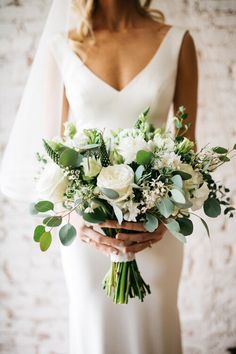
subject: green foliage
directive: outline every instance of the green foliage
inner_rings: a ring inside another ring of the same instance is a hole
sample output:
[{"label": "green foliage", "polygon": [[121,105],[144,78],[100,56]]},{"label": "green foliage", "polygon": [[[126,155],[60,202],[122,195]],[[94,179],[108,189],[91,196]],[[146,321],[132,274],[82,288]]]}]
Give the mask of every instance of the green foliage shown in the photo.
[{"label": "green foliage", "polygon": [[101,187],[99,188],[104,195],[108,198],[111,199],[115,199],[119,198],[119,193],[116,191],[109,188]]},{"label": "green foliage", "polygon": [[101,145],[100,148],[100,155],[101,163],[103,167],[106,167],[110,165],[110,161],[108,153],[106,147],[104,140],[101,134],[100,136]]},{"label": "green foliage", "polygon": [[147,214],[145,216],[146,220],[144,224],[145,229],[149,232],[154,232],[157,228],[159,224],[159,222],[156,216],[153,215],[149,213],[145,213]]},{"label": "green foliage", "polygon": [[142,165],[148,165],[151,161],[153,157],[153,153],[148,151],[143,150],[139,150],[136,155],[136,160],[137,164]]},{"label": "green foliage", "polygon": [[121,210],[118,206],[114,205],[113,206],[114,213],[117,219],[119,224],[121,224],[123,220],[123,214]]},{"label": "green foliage", "polygon": [[139,165],[135,172],[135,181],[137,184],[142,177],[144,170],[145,172],[145,167],[143,165]]},{"label": "green foliage", "polygon": [[222,147],[217,146],[219,147],[214,147],[212,150],[218,154],[224,154],[228,152],[228,150]]},{"label": "green foliage", "polygon": [[171,195],[173,200],[175,201],[173,202],[184,204],[186,201],[185,197],[182,190],[175,188],[174,187],[171,191]]},{"label": "green foliage", "polygon": [[33,237],[35,242],[39,242],[42,235],[45,231],[45,226],[41,225],[37,225],[34,231],[34,235]]},{"label": "green foliage", "polygon": [[46,251],[50,246],[52,241],[52,237],[51,232],[45,232],[41,235],[40,240],[40,247],[41,251]]},{"label": "green foliage", "polygon": [[77,232],[74,226],[69,223],[65,224],[67,225],[62,226],[60,230],[59,231],[59,237],[61,242],[64,246],[68,246],[72,243],[76,236]]},{"label": "green foliage", "polygon": [[183,217],[179,218],[176,219],[176,220],[178,223],[180,227],[180,233],[184,235],[184,236],[188,236],[188,235],[192,234],[193,230],[193,225],[192,221],[189,218]]},{"label": "green foliage", "polygon": [[57,164],[59,163],[60,153],[56,151],[51,147],[50,143],[43,139],[43,144],[46,151],[49,157]]},{"label": "green foliage", "polygon": [[37,210],[35,211],[42,212],[46,212],[54,209],[54,204],[50,201],[41,201],[37,203],[36,203],[34,207]]},{"label": "green foliage", "polygon": [[102,209],[98,208],[95,208],[93,212],[87,213],[84,212],[83,215],[83,219],[88,222],[91,223],[99,223],[105,221],[107,219],[107,215],[106,214]]},{"label": "green foliage", "polygon": [[168,198],[163,198],[157,206],[160,213],[166,218],[167,218],[173,213],[174,209],[174,205],[170,199]]},{"label": "green foliage", "polygon": [[184,235],[180,233],[180,226],[178,222],[174,219],[170,218],[167,221],[166,225],[167,229],[171,232],[171,234],[179,240],[184,243],[186,243],[186,239]]},{"label": "green foliage", "polygon": [[204,209],[205,214],[210,217],[214,218],[220,215],[221,213],[221,208],[219,200],[215,198],[208,198],[204,203],[203,207]]},{"label": "green foliage", "polygon": [[183,180],[187,180],[192,178],[192,175],[180,170],[176,170],[175,172],[174,170],[172,174],[175,175],[180,175]]},{"label": "green foliage", "polygon": [[82,161],[83,157],[84,156],[74,150],[69,148],[66,148],[60,155],[59,160],[59,164],[64,167],[76,168],[79,167]]},{"label": "green foliage", "polygon": [[48,217],[43,220],[43,224],[45,224],[47,226],[51,227],[55,227],[60,226],[60,225],[62,222],[62,217],[60,216],[51,216],[49,217]]}]

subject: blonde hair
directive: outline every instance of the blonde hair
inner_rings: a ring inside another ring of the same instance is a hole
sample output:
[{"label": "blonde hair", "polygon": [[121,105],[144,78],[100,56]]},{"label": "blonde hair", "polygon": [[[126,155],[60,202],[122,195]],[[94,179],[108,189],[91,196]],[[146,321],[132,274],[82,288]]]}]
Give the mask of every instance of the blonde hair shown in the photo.
[{"label": "blonde hair", "polygon": [[[81,46],[85,39],[89,38],[91,44],[95,44],[95,37],[93,31],[93,23],[92,25],[93,16],[97,8],[98,4],[98,0],[73,0],[72,5],[73,9],[78,16],[80,20],[80,25],[74,30],[70,32],[69,36],[69,40],[75,52],[79,53]],[[155,9],[151,9],[150,7],[152,0],[145,0],[143,4],[141,4],[141,0],[135,0],[138,13],[142,15],[163,23],[165,20],[164,14],[159,10]]]}]

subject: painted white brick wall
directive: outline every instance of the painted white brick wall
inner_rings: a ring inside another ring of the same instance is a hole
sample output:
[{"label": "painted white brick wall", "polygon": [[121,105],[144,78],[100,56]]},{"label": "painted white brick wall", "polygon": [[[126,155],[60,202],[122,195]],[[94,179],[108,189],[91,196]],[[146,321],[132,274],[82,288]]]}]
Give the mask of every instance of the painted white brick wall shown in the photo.
[{"label": "painted white brick wall", "polygon": [[[66,354],[67,342],[67,298],[57,239],[50,248],[50,253],[42,254],[31,240],[32,222],[28,216],[26,205],[14,203],[1,196],[0,203],[0,353],[9,354]],[[210,243],[201,227],[185,246],[185,256],[180,288],[180,296],[179,301],[185,354],[226,354],[225,348],[236,345],[236,301],[235,297],[236,277],[236,221],[226,221],[222,218],[216,222],[209,220],[209,225],[212,231],[212,238]],[[156,3],[164,12],[169,23],[179,25],[189,29],[195,41],[199,59],[199,106],[197,132],[200,146],[210,141],[216,144],[229,145],[236,141],[235,106],[236,50],[234,45],[236,34],[236,2],[232,0],[208,0],[204,1],[184,0],[160,0]],[[2,153],[8,137],[37,44],[51,1],[47,0],[0,0],[0,89],[1,93],[0,116],[0,153]],[[235,177],[236,159],[230,169],[227,165],[218,175],[231,189],[235,197],[236,193]]]}]

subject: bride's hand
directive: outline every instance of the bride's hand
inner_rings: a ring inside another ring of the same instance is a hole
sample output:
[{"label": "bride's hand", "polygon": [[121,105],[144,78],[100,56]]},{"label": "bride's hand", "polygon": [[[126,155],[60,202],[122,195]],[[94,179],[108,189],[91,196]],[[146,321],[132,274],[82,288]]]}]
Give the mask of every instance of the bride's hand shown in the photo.
[{"label": "bride's hand", "polygon": [[[151,247],[152,244],[157,242],[161,240],[165,233],[166,227],[162,224],[153,232],[148,232],[144,227],[143,223],[133,222],[124,222],[120,225],[117,221],[111,220],[107,221],[99,224],[100,227],[116,228],[118,229],[122,228],[124,230],[129,230],[133,232],[131,233],[120,232],[116,234],[116,239],[112,239],[115,241],[120,239],[126,243],[123,248],[122,251],[126,253],[130,252],[132,253],[136,253],[141,251],[148,247]],[[130,242],[130,244],[127,243]]]}]

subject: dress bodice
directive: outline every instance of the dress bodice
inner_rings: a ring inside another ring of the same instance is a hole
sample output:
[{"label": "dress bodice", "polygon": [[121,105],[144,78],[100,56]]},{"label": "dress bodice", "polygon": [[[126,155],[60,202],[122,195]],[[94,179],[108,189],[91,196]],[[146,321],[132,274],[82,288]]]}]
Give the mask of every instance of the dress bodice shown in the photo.
[{"label": "dress bodice", "polygon": [[151,120],[155,126],[165,126],[173,99],[177,72],[179,52],[186,29],[175,26],[171,26],[157,50],[152,58],[142,70],[121,90],[117,90],[101,79],[89,69],[72,49],[65,33],[58,33],[51,38],[50,45],[64,82],[66,95],[70,106],[69,120],[75,120],[81,129],[96,127],[102,129],[108,127],[109,129],[124,128],[132,127],[140,113],[150,106],[150,116]]}]

